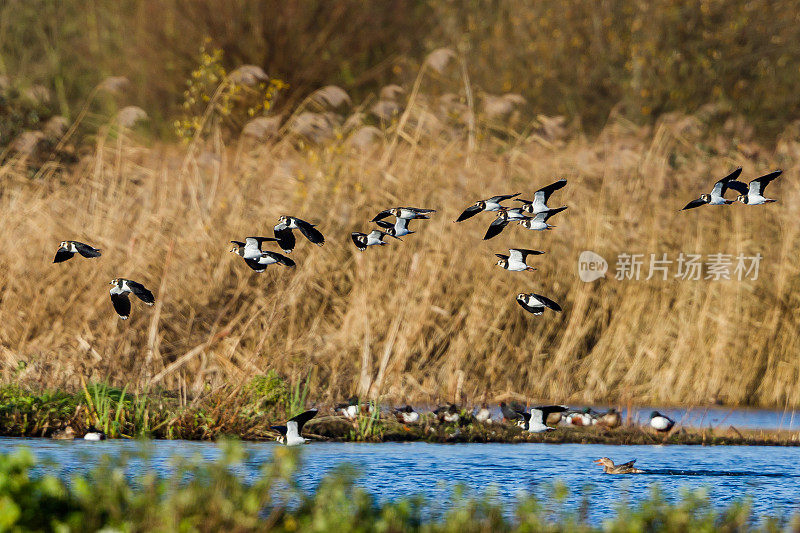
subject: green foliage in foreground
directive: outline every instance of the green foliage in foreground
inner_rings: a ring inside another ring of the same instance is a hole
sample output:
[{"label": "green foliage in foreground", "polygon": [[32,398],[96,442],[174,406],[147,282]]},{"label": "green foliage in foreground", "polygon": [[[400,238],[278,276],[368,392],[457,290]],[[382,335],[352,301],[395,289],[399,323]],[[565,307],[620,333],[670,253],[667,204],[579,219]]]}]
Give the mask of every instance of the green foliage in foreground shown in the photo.
[{"label": "green foliage in foreground", "polygon": [[[90,531],[102,529],[118,531],[370,531],[382,532],[421,531],[439,532],[522,531],[777,531],[800,527],[800,522],[777,518],[755,520],[746,502],[738,502],[725,509],[716,510],[704,491],[687,492],[679,503],[667,503],[657,489],[635,506],[620,505],[615,517],[598,526],[588,524],[585,518],[590,504],[586,502],[576,511],[554,511],[532,497],[519,498],[511,514],[507,505],[493,504],[488,496],[476,499],[465,496],[461,489],[454,490],[452,510],[434,518],[430,509],[440,507],[415,496],[379,505],[370,495],[355,486],[355,471],[342,467],[324,479],[313,494],[303,493],[294,477],[299,465],[299,452],[293,448],[276,448],[274,460],[263,465],[256,481],[244,484],[231,467],[245,459],[239,446],[226,443],[223,459],[210,463],[176,458],[174,474],[164,479],[148,472],[132,481],[124,476],[127,459],[107,460],[86,476],[73,478],[69,484],[51,476],[35,477],[30,474],[37,462],[27,450],[0,456],[0,531]],[[551,497],[556,506],[566,495],[566,488],[557,486]]]}]

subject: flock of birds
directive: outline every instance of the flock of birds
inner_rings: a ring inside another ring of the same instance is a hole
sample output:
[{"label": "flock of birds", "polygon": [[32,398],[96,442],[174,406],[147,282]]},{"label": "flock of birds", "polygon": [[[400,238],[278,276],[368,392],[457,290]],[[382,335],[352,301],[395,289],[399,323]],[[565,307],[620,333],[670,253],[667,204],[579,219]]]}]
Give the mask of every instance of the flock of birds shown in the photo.
[{"label": "flock of birds", "polygon": [[[548,230],[554,227],[546,220],[568,207],[548,208],[547,202],[553,192],[566,186],[565,178],[533,192],[532,200],[517,199],[521,193],[502,195],[479,201],[465,209],[455,222],[462,222],[482,212],[497,212],[497,216],[486,232],[484,241],[499,235],[513,221],[530,230]],[[325,238],[316,225],[296,217],[283,215],[273,229],[274,237],[246,237],[244,241],[232,240],[231,252],[240,256],[248,267],[258,273],[264,272],[269,265],[277,264],[284,267],[294,267],[297,263],[287,256],[296,248],[297,240],[293,230],[297,230],[311,243],[320,246],[324,245]],[[381,211],[370,221],[379,226],[368,233],[351,232],[351,241],[362,252],[371,246],[388,244],[386,237],[398,239],[416,232],[408,228],[411,221],[428,219],[436,211],[431,209],[408,207],[396,207]],[[113,286],[109,291],[112,304],[120,319],[127,320],[132,309],[129,297],[131,293],[146,304],[152,306],[155,301],[154,294],[141,283],[125,278],[115,278],[109,283]],[[102,251],[88,244],[73,240],[61,241],[52,263],[60,263],[68,260],[77,254],[86,258],[96,258],[102,256]],[[541,254],[545,252],[520,248],[511,248],[508,255],[496,254],[499,258],[498,265],[509,271],[534,271],[526,262],[529,256]],[[561,307],[551,299],[535,293],[522,293],[517,296],[518,303],[526,310],[540,316],[546,308],[561,312]],[[501,203],[512,198],[522,203],[521,207],[511,208]],[[264,243],[275,242],[282,252],[263,249]],[[394,223],[384,219],[394,216]]]},{"label": "flock of birds", "polygon": [[[552,194],[566,186],[567,180],[561,179],[534,192],[531,200],[517,198],[521,193],[494,196],[467,207],[454,222],[460,223],[483,212],[496,212],[497,216],[487,229],[484,241],[497,237],[512,221],[529,230],[549,230],[554,227],[547,222],[552,216],[566,210],[567,206],[550,208],[547,204]],[[311,243],[322,247],[326,239],[315,225],[293,216],[281,216],[273,229],[274,237],[248,237],[243,241],[233,240],[231,252],[240,256],[248,267],[260,274],[270,265],[275,264],[292,268],[297,264],[286,255],[294,251],[297,241],[293,230],[297,230]],[[526,431],[536,433],[551,431],[562,420],[571,425],[604,425],[615,428],[620,422],[619,413],[612,409],[600,416],[587,409],[577,413],[562,405],[549,405],[534,407],[529,411],[518,405],[501,403],[503,418],[513,422]],[[367,233],[351,232],[351,241],[362,252],[371,246],[387,245],[386,237],[398,239],[416,232],[408,228],[411,221],[429,219],[436,210],[410,207],[396,207],[380,211],[371,221],[379,227]],[[741,167],[716,182],[710,193],[689,202],[682,211],[706,205],[728,205],[735,202],[724,197],[727,191],[734,190],[739,193],[735,201],[748,205],[760,205],[777,201],[764,196],[765,187],[783,173],[779,169],[745,183],[737,180],[743,171]],[[154,295],[142,284],[124,277],[111,280],[110,296],[112,304],[120,319],[127,320],[131,310],[130,293],[151,307],[155,301]],[[301,435],[304,424],[316,416],[318,410],[310,409],[288,420],[285,425],[270,427],[281,435],[277,439],[289,446],[307,442]],[[542,255],[542,251],[520,248],[511,248],[508,255],[498,254],[497,266],[516,272],[537,270],[526,263],[529,256]],[[103,251],[81,242],[69,240],[61,242],[53,262],[60,263],[69,260],[76,254],[86,258],[100,257]],[[546,308],[559,312],[563,309],[554,301],[537,293],[519,293],[516,299],[520,306],[534,315],[541,315]],[[432,411],[441,423],[458,423],[462,416],[458,408],[451,404]],[[667,416],[653,411],[649,424],[656,431],[668,433],[676,423]],[[355,419],[362,408],[358,398],[353,397],[335,409],[346,418]],[[405,424],[414,424],[420,420],[420,413],[407,405],[394,411],[398,420]],[[632,462],[615,466],[609,458],[597,460],[607,469],[636,471]],[[492,423],[491,413],[485,403],[473,416],[478,422]],[[85,438],[89,440],[103,440],[103,433],[92,429]],[[266,242],[275,242],[283,253],[262,249]],[[523,205],[512,208],[502,204],[512,199]],[[384,219],[394,216],[394,223]]]},{"label": "flock of birds", "polygon": [[[582,427],[600,426],[612,429],[622,425],[622,415],[613,407],[604,413],[596,412],[589,407],[578,410],[574,410],[564,405],[550,405],[536,406],[529,409],[517,402],[508,403],[500,402],[502,417],[499,421],[492,418],[492,412],[486,403],[472,413],[465,413],[454,404],[440,406],[429,413],[421,413],[409,405],[393,409],[392,413],[398,422],[404,425],[418,424],[431,414],[441,424],[450,424],[465,425],[475,423],[490,425],[496,423],[510,423],[528,433],[542,433],[554,431],[558,425]],[[303,426],[318,414],[319,409],[310,409],[288,420],[284,426],[270,426],[272,430],[278,433],[277,441],[292,447],[309,441],[301,435]],[[362,403],[358,397],[354,396],[334,407],[334,413],[353,422],[361,415],[363,408],[369,417],[378,409],[372,402]],[[649,426],[658,433],[668,433],[675,426],[675,420],[654,410],[650,415]]]}]

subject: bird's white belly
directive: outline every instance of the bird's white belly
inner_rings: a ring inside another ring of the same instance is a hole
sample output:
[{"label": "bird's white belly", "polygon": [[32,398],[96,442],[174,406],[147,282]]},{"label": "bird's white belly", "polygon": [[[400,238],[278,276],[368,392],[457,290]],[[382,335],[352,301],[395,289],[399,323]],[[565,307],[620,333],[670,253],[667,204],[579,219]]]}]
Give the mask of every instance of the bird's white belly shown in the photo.
[{"label": "bird's white belly", "polygon": [[666,418],[660,417],[654,417],[650,422],[651,427],[657,430],[665,430],[669,426],[669,422]]}]

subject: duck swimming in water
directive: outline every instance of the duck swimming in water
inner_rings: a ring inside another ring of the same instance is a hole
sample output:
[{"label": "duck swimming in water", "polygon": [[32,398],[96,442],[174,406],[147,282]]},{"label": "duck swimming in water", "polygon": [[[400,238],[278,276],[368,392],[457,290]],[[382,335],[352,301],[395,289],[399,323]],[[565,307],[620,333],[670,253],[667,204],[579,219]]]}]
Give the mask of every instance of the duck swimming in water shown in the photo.
[{"label": "duck swimming in water", "polygon": [[644,473],[644,471],[633,466],[637,459],[621,464],[617,465],[610,459],[606,457],[601,458],[594,461],[594,462],[603,466],[604,468],[603,472],[607,474],[629,474]]}]

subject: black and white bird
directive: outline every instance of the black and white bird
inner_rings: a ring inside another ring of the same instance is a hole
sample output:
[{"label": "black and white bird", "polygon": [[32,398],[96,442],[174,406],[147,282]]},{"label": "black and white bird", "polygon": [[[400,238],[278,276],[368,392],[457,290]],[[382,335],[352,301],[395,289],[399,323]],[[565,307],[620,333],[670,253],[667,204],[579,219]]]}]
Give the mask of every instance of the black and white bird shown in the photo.
[{"label": "black and white bird", "polygon": [[89,429],[83,438],[88,441],[99,441],[106,440],[106,434],[93,426],[89,428]]},{"label": "black and white bird", "polygon": [[419,413],[414,410],[410,405],[405,405],[404,407],[395,409],[394,414],[398,421],[404,424],[414,424],[418,422],[420,417]]},{"label": "black and white bird", "polygon": [[276,440],[288,446],[301,445],[309,440],[301,436],[303,425],[313,418],[318,413],[318,409],[311,409],[300,414],[288,420],[285,426],[270,426],[271,429],[280,433]]},{"label": "black and white bird", "polygon": [[415,231],[408,230],[408,226],[410,219],[404,218],[397,218],[394,224],[384,220],[379,220],[375,223],[384,230],[389,235],[395,237],[400,237],[415,233]]},{"label": "black and white bird", "polygon": [[507,200],[515,197],[522,193],[517,193],[515,194],[494,196],[488,199],[479,201],[464,210],[455,222],[460,222],[468,219],[484,211],[498,211],[506,208],[500,203]]},{"label": "black and white bird", "polygon": [[483,239],[486,240],[490,239],[500,234],[507,226],[510,222],[515,220],[522,223],[529,219],[522,214],[520,208],[509,209],[501,208],[498,212],[496,219],[491,223]]},{"label": "black and white bird", "polygon": [[398,219],[404,219],[408,220],[415,219],[429,219],[431,213],[435,213],[437,211],[430,209],[407,207],[397,207],[384,210],[377,214],[370,222],[376,222],[393,215]]},{"label": "black and white bird", "polygon": [[355,245],[360,251],[364,251],[368,246],[389,244],[383,239],[387,236],[391,236],[399,240],[402,240],[390,234],[379,230],[372,230],[368,235],[360,232],[351,232],[351,238]]},{"label": "black and white bird", "polygon": [[101,250],[81,242],[68,240],[61,242],[54,258],[53,263],[59,263],[70,259],[77,253],[84,257],[88,258],[101,257]]},{"label": "black and white bird", "polygon": [[546,307],[547,308],[558,312],[563,311],[559,304],[548,298],[538,294],[532,293],[519,293],[516,299],[520,305],[527,311],[535,315],[541,315]]},{"label": "black and white bird", "polygon": [[296,239],[292,230],[297,229],[312,243],[322,247],[325,241],[324,237],[320,231],[316,229],[315,225],[295,217],[283,215],[279,219],[278,224],[274,226],[274,233],[278,244],[285,253],[290,253],[294,248],[296,244]]},{"label": "black and white bird", "polygon": [[763,205],[761,204],[776,202],[776,200],[764,197],[763,194],[764,190],[769,183],[780,176],[783,171],[781,170],[777,170],[770,173],[750,181],[746,194],[745,193],[741,194],[737,197],[737,201],[747,205]]},{"label": "black and white bird", "polygon": [[548,224],[547,220],[554,215],[561,212],[567,208],[567,206],[563,206],[561,207],[542,212],[536,214],[532,217],[521,220],[518,223],[527,229],[540,231],[544,230],[548,230],[556,226]]},{"label": "black and white bird", "polygon": [[680,210],[686,210],[699,207],[705,205],[728,205],[734,202],[724,198],[725,193],[730,189],[737,191],[741,194],[747,194],[748,189],[746,184],[735,179],[742,173],[742,168],[740,167],[716,182],[710,194],[701,194],[699,198],[692,201],[687,204]]},{"label": "black and white bird", "polygon": [[348,398],[346,402],[337,404],[334,408],[335,412],[339,413],[346,418],[350,420],[356,419],[360,412],[360,401],[357,396],[353,396]]},{"label": "black and white bird", "polygon": [[656,411],[653,411],[650,416],[649,425],[654,429],[659,432],[667,432],[671,430],[675,423],[671,418]]},{"label": "black and white bird", "polygon": [[522,209],[525,213],[536,214],[551,210],[546,204],[552,193],[564,187],[567,183],[567,179],[561,179],[536,191],[533,196],[533,200],[516,199],[514,200],[523,203]]},{"label": "black and white bird", "polygon": [[279,264],[289,267],[294,267],[296,264],[293,260],[277,252],[261,250],[261,243],[268,241],[275,241],[278,239],[266,237],[247,237],[245,242],[237,241],[231,241],[233,246],[230,252],[235,253],[243,258],[245,262],[250,268],[259,273],[264,272],[267,267],[271,264]]},{"label": "black and white bird", "polygon": [[553,413],[561,413],[569,409],[567,406],[559,405],[550,405],[548,406],[540,406],[531,408],[530,413],[526,413],[525,416],[527,424],[525,428],[528,432],[537,433],[552,431],[555,429],[545,424],[549,416]]},{"label": "black and white bird", "polygon": [[127,320],[130,314],[131,306],[128,293],[132,293],[149,306],[153,305],[155,301],[154,295],[140,283],[130,280],[122,278],[115,278],[109,283],[114,286],[110,290],[110,297],[115,310],[122,320]]},{"label": "black and white bird", "polygon": [[440,406],[436,408],[433,412],[437,417],[440,423],[456,423],[460,421],[460,416],[458,407],[454,404],[450,404],[446,406]]},{"label": "black and white bird", "polygon": [[499,254],[495,254],[499,259],[496,264],[507,270],[518,272],[521,271],[532,271],[537,270],[533,267],[531,267],[526,264],[526,258],[531,255],[540,255],[545,253],[542,251],[523,249],[517,249],[511,248],[509,251],[509,255]]}]

